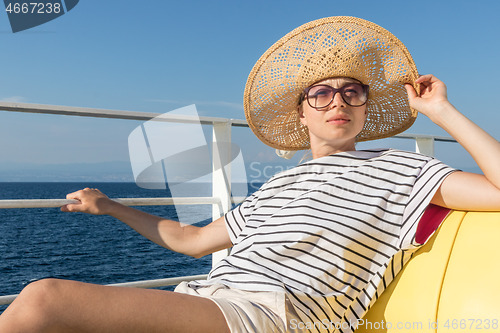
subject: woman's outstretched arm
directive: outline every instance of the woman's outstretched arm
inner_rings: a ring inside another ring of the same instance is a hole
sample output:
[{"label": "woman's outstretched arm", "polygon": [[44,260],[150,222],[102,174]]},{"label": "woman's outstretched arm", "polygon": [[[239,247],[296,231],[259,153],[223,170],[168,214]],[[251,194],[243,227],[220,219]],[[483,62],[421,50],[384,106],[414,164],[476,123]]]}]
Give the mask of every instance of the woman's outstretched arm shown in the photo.
[{"label": "woman's outstretched arm", "polygon": [[462,145],[473,158],[485,175],[463,172],[456,172],[447,177],[436,194],[432,202],[439,205],[453,209],[472,210],[500,210],[500,143],[494,138],[458,111],[448,100],[445,84],[433,75],[423,75],[415,81],[421,88],[418,95],[411,85],[406,85],[409,97],[410,105],[421,113],[425,115],[451,135],[456,141]]},{"label": "woman's outstretched arm", "polygon": [[80,203],[70,204],[60,207],[63,212],[82,212],[97,215],[110,215],[120,220],[150,240],[164,247],[177,252],[192,256],[197,258],[231,246],[232,245],[225,224],[224,217],[219,218],[208,225],[204,227],[200,227],[189,225],[155,216],[121,204],[110,199],[100,191],[96,189],[86,188],[67,195],[67,199],[71,199],[78,200]]}]

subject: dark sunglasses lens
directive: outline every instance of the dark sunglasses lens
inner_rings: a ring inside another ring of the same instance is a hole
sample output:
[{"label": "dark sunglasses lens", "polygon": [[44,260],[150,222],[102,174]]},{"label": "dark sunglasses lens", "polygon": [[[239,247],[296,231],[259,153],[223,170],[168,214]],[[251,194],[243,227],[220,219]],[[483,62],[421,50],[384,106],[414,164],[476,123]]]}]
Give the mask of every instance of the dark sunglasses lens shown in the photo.
[{"label": "dark sunglasses lens", "polygon": [[315,108],[319,108],[326,107],[332,101],[333,95],[333,89],[329,86],[325,86],[319,85],[317,86],[313,86],[308,92],[307,98],[310,105]]},{"label": "dark sunglasses lens", "polygon": [[355,83],[351,83],[346,85],[341,88],[341,93],[343,98],[346,103],[352,106],[360,106],[364,104],[367,100],[367,96],[365,88],[360,84]]}]

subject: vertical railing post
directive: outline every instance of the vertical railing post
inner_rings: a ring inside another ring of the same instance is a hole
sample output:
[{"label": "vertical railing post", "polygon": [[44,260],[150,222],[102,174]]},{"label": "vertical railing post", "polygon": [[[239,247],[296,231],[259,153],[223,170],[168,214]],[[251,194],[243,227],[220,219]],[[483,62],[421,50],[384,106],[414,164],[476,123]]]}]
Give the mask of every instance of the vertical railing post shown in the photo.
[{"label": "vertical railing post", "polygon": [[[213,142],[212,151],[213,161],[212,184],[212,196],[220,199],[221,205],[212,205],[212,215],[214,220],[220,217],[231,209],[231,171],[230,167],[231,155],[231,124],[228,120],[227,122],[215,122],[213,125]],[[212,266],[217,263],[228,254],[228,250],[226,249],[212,253]]]},{"label": "vertical railing post", "polygon": [[416,145],[416,152],[419,153],[429,156],[434,157],[434,138],[432,137],[415,137]]}]

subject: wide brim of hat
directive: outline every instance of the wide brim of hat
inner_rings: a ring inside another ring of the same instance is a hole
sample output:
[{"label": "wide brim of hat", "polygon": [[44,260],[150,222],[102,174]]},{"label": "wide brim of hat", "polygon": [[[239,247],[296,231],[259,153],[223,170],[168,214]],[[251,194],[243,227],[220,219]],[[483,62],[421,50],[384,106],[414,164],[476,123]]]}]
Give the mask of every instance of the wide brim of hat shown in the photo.
[{"label": "wide brim of hat", "polygon": [[404,131],[414,123],[418,112],[410,108],[404,83],[409,83],[418,89],[414,82],[419,76],[412,57],[403,43],[387,30],[371,22],[353,17],[337,16],[316,20],[305,24],[293,30],[270,47],[255,64],[247,80],[244,95],[245,116],[250,127],[259,139],[271,147],[284,150],[298,150],[310,148],[308,129],[299,120],[298,110],[299,98],[305,88],[322,80],[333,77],[350,77],[370,86],[367,107],[368,116],[363,129],[357,137],[357,141],[365,141],[389,137]]}]

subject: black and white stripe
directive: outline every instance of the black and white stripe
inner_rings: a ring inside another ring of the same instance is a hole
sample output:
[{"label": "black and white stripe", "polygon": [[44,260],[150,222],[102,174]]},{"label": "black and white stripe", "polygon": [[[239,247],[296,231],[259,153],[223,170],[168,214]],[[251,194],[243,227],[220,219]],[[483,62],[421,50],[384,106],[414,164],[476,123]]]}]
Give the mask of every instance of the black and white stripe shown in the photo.
[{"label": "black and white stripe", "polygon": [[[225,216],[227,229],[234,245],[230,255],[219,263],[210,273],[207,281],[190,282],[194,285],[221,283],[244,290],[286,292],[304,322],[316,322],[326,320],[333,322],[353,322],[362,317],[411,257],[411,253],[421,244],[415,244],[415,235],[418,222],[440,184],[454,170],[433,158],[414,153],[390,149],[349,152],[332,155],[310,161],[274,176],[239,206]],[[351,332],[349,328],[338,332]]]}]

